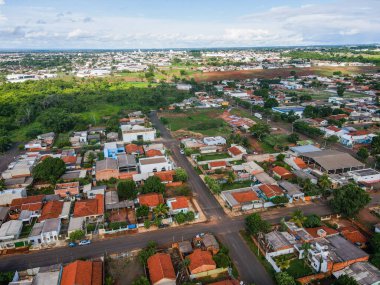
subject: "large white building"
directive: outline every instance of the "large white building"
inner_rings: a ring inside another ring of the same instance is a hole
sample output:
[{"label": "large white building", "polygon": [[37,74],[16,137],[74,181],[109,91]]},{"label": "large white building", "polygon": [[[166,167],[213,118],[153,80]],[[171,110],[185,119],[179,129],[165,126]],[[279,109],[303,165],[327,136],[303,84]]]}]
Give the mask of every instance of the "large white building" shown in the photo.
[{"label": "large white building", "polygon": [[173,166],[171,162],[164,156],[155,156],[157,157],[141,158],[139,161],[139,165],[140,173],[150,173],[163,171],[172,170]]},{"label": "large white building", "polygon": [[134,141],[138,141],[140,140],[147,141],[151,141],[155,140],[156,134],[156,130],[153,128],[148,128],[143,126],[137,125],[132,126],[130,125],[121,125],[122,134],[123,140],[126,143],[130,143]]}]

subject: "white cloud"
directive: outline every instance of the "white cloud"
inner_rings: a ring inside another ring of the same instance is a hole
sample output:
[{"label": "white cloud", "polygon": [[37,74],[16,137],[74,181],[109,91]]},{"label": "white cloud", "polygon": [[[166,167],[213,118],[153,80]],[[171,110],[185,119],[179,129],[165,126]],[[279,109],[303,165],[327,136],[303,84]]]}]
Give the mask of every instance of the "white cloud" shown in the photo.
[{"label": "white cloud", "polygon": [[67,36],[67,39],[74,39],[87,38],[91,36],[91,33],[88,32],[81,29],[77,29],[70,31]]}]

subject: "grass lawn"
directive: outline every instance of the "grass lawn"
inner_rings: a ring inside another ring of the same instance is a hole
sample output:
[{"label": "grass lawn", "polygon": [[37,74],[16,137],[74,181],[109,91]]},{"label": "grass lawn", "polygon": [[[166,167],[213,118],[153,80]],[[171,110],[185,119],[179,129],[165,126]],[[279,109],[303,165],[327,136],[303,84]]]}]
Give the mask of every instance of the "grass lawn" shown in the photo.
[{"label": "grass lawn", "polygon": [[264,143],[272,147],[273,148],[276,146],[285,146],[289,144],[289,143],[287,140],[288,135],[267,135],[263,140]]},{"label": "grass lawn", "polygon": [[229,190],[243,188],[250,187],[250,186],[252,182],[251,180],[249,180],[245,181],[235,182],[231,184],[226,183],[221,185],[223,191],[225,190]]},{"label": "grass lawn", "polygon": [[230,155],[227,153],[216,153],[214,154],[208,154],[202,155],[197,157],[197,161],[204,161],[215,160],[227,158],[230,158]]},{"label": "grass lawn", "polygon": [[179,113],[164,113],[160,116],[168,119],[168,126],[171,131],[175,131],[182,130],[194,132],[199,133],[206,136],[227,136],[231,132],[231,128],[220,118],[217,117],[224,111],[220,109],[208,109],[206,110],[189,110]]},{"label": "grass lawn", "polygon": [[23,226],[22,231],[20,235],[20,238],[24,238],[28,237],[37,219],[35,219],[37,218],[33,219],[30,225],[26,224]]},{"label": "grass lawn", "polygon": [[56,139],[55,139],[53,147],[54,146],[58,146],[61,142],[65,142],[69,141],[70,134],[68,133],[62,133],[58,134],[58,135]]},{"label": "grass lawn", "polygon": [[303,259],[298,259],[296,256],[296,258],[291,260],[290,262],[290,266],[285,270],[288,274],[292,276],[296,279],[301,277],[313,274],[313,270],[312,269]]},{"label": "grass lawn", "polygon": [[[300,96],[301,95],[311,95],[313,100],[326,100],[330,97],[338,96],[332,92],[329,92],[323,89],[324,90],[316,89],[307,89],[309,90],[305,90],[293,91],[296,93]],[[345,91],[343,97],[346,98],[360,98],[366,96],[363,94],[352,92]]]},{"label": "grass lawn", "polygon": [[273,147],[273,146],[270,145],[264,141],[258,141],[264,153],[276,153],[276,151]]}]

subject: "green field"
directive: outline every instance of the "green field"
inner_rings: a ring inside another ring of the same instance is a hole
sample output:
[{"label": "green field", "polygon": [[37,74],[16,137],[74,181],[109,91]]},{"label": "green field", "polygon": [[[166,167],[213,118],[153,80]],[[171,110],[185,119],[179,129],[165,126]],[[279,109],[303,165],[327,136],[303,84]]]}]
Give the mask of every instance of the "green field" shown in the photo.
[{"label": "green field", "polygon": [[230,158],[229,154],[225,153],[217,153],[213,154],[209,154],[198,156],[197,161],[202,161],[217,160],[226,158]]},{"label": "green field", "polygon": [[[326,100],[330,97],[335,97],[338,95],[324,90],[310,89],[308,90],[293,91],[299,96],[304,95],[311,95],[314,101],[315,100]],[[358,98],[365,97],[366,95],[359,93],[357,93],[346,91],[345,90],[343,98]]]},{"label": "green field", "polygon": [[167,127],[172,131],[176,131],[180,130],[189,131],[201,134],[207,136],[214,136],[218,135],[226,137],[230,134],[231,128],[220,118],[217,117],[222,114],[223,110],[217,109],[209,109],[205,110],[189,110],[179,113],[162,113],[161,117],[165,118],[168,122]]}]

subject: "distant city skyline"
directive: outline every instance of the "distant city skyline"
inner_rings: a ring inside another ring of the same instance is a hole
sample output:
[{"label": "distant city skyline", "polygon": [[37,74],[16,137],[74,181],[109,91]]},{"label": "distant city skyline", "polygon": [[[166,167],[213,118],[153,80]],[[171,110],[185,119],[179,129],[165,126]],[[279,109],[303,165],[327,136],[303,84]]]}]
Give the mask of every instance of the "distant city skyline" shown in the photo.
[{"label": "distant city skyline", "polygon": [[374,0],[355,1],[351,0],[295,0],[287,1],[271,0],[267,1],[247,0],[223,1],[207,0],[180,1],[176,0],[144,0],[140,1],[118,0],[111,1],[89,0],[66,1],[50,0],[0,0],[0,49],[93,49],[185,48],[243,47],[323,45],[368,44],[380,43],[380,19],[377,14],[380,9],[380,1]]}]

